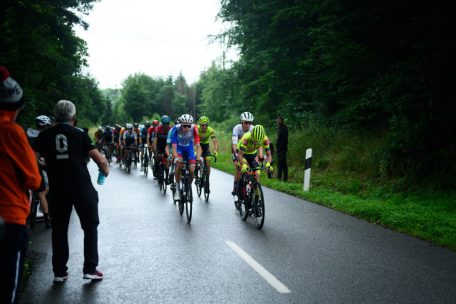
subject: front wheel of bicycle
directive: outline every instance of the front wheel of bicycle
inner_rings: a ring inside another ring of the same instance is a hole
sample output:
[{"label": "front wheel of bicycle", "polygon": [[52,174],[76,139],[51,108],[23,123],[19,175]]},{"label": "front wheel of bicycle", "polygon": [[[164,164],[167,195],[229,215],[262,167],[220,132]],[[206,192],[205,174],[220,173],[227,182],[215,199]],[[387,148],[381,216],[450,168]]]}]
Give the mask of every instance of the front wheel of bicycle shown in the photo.
[{"label": "front wheel of bicycle", "polygon": [[255,222],[257,229],[262,229],[264,223],[265,217],[265,210],[264,197],[261,185],[257,184],[254,192],[252,198],[253,205],[252,216]]},{"label": "front wheel of bicycle", "polygon": [[202,190],[202,186],[201,186],[203,181],[202,180],[203,177],[201,168],[200,167],[197,171],[195,180],[195,184],[198,196],[199,197],[201,197]]},{"label": "front wheel of bicycle", "polygon": [[248,207],[251,206],[252,195],[250,194],[249,194],[241,201],[239,203],[240,205],[239,210],[242,221],[246,221],[249,215],[250,215],[251,209]]},{"label": "front wheel of bicycle", "polygon": [[186,188],[185,193],[186,191],[185,199],[184,197],[186,212],[187,222],[189,223],[191,222],[192,214],[192,199],[193,201],[192,194],[192,188],[188,180],[187,180],[185,188]]},{"label": "front wheel of bicycle", "polygon": [[209,177],[206,175],[204,179],[204,193],[205,201],[208,202],[210,192],[209,183]]}]

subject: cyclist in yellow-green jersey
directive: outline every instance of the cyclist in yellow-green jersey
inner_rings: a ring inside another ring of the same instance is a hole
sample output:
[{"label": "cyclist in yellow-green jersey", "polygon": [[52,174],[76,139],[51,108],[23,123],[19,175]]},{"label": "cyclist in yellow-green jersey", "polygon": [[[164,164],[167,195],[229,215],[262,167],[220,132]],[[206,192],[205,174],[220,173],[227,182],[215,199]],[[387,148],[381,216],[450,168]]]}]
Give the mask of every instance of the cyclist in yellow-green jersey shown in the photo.
[{"label": "cyclist in yellow-green jersey", "polygon": [[262,147],[266,153],[266,169],[272,172],[273,168],[270,164],[272,160],[272,156],[269,145],[269,140],[265,133],[264,127],[260,125],[256,125],[251,132],[246,132],[238,143],[237,147],[239,151],[238,156],[238,160],[241,165],[241,172],[243,173],[247,172],[248,168],[259,170],[259,165],[257,161],[257,152],[260,147]]},{"label": "cyclist in yellow-green jersey", "polygon": [[213,128],[209,126],[209,118],[205,116],[201,116],[198,121],[199,125],[198,132],[200,139],[200,144],[202,151],[202,157],[204,157],[205,164],[207,167],[208,176],[210,176],[210,158],[211,154],[209,145],[211,139],[214,146],[214,156],[217,157],[218,155],[218,141],[216,137],[215,132]]}]

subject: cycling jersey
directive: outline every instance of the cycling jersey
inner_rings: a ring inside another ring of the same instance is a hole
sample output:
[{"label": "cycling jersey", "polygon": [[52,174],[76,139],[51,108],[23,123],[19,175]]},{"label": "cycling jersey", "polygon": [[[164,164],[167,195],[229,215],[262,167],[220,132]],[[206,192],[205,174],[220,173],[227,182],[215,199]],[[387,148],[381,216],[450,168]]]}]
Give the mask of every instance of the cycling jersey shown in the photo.
[{"label": "cycling jersey", "polygon": [[146,142],[146,140],[148,132],[148,128],[146,127],[142,127],[144,128],[141,128],[140,132],[140,136],[143,144],[147,143]]},{"label": "cycling jersey", "polygon": [[116,129],[113,131],[114,141],[116,143],[118,143],[120,138],[120,132],[121,130]]},{"label": "cycling jersey", "polygon": [[168,125],[159,125],[159,126],[155,128],[154,136],[157,138],[157,152],[160,153],[165,153],[165,149],[167,141],[168,133],[170,131],[171,127]]},{"label": "cycling jersey", "polygon": [[173,145],[176,144],[177,146],[177,154],[185,160],[191,163],[195,163],[196,158],[194,152],[194,145],[199,145],[200,141],[198,133],[196,126],[192,124],[190,128],[187,132],[183,132],[182,124],[180,124],[172,128],[172,136],[171,140]]},{"label": "cycling jersey", "polygon": [[148,130],[148,134],[149,140],[152,145],[153,141],[153,140],[155,128],[154,126],[150,126]]},{"label": "cycling jersey", "polygon": [[191,146],[200,144],[200,140],[197,127],[193,124],[191,126],[188,132],[184,133],[183,129],[181,124],[179,124],[174,127],[173,126],[172,144],[176,144],[179,146]]},{"label": "cycling jersey", "polygon": [[98,130],[97,130],[94,135],[95,139],[96,142],[98,142],[96,143],[101,142],[102,138],[103,138],[103,134],[102,131]]},{"label": "cycling jersey", "polygon": [[111,130],[105,129],[105,130],[102,135],[105,143],[112,143],[113,137],[113,131]]},{"label": "cycling jersey", "polygon": [[265,136],[262,142],[257,142],[253,140],[252,136],[252,132],[248,132],[243,135],[243,136],[237,145],[237,149],[244,152],[244,154],[254,154],[258,151],[256,150],[260,147],[264,147],[265,151],[270,151],[269,140],[267,136]]},{"label": "cycling jersey", "polygon": [[198,130],[198,133],[200,137],[200,140],[201,144],[209,144],[209,139],[213,139],[216,138],[214,129],[209,126],[207,126],[206,129],[207,130],[203,133],[200,127]]},{"label": "cycling jersey", "polygon": [[129,147],[133,145],[135,140],[137,139],[137,136],[135,132],[133,131],[125,131],[123,135],[124,142],[126,147]]},{"label": "cycling jersey", "polygon": [[[237,145],[239,140],[241,139],[244,134],[244,132],[242,128],[242,124],[237,124],[233,129],[232,140],[232,144],[233,144]],[[254,126],[252,125],[251,124],[248,132],[250,132],[253,130]]]}]

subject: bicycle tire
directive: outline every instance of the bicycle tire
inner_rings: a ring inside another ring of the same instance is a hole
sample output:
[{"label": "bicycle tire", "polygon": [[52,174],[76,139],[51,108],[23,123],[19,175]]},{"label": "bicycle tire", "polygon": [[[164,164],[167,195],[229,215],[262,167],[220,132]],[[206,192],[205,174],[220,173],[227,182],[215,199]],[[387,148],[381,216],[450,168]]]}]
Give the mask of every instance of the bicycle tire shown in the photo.
[{"label": "bicycle tire", "polygon": [[186,187],[185,204],[186,212],[187,222],[190,223],[192,218],[192,188],[189,179],[189,177],[187,177],[186,182]]},{"label": "bicycle tire", "polygon": [[163,176],[162,189],[161,189],[163,193],[163,195],[166,195],[167,189],[167,182],[168,178],[167,173],[168,173],[167,170],[166,171],[164,167],[163,170]]},{"label": "bicycle tire", "polygon": [[256,186],[255,194],[258,193],[258,195],[256,195],[252,196],[253,202],[253,209],[252,216],[255,222],[256,226],[258,230],[261,230],[264,224],[265,216],[265,212],[264,195],[263,193],[261,184],[258,183]]},{"label": "bicycle tire", "polygon": [[207,167],[204,167],[203,174],[202,173],[203,178],[202,182],[202,186],[204,189],[204,193],[205,201],[208,202],[210,192],[209,183],[209,178],[208,174]]},{"label": "bicycle tire", "polygon": [[248,217],[250,214],[250,210],[248,206],[251,205],[252,196],[250,193],[242,202],[239,210],[242,221],[246,221]]},{"label": "bicycle tire", "polygon": [[201,185],[202,183],[203,174],[201,168],[202,167],[200,167],[197,172],[196,177],[195,184],[198,196],[199,197],[201,197],[202,189]]}]

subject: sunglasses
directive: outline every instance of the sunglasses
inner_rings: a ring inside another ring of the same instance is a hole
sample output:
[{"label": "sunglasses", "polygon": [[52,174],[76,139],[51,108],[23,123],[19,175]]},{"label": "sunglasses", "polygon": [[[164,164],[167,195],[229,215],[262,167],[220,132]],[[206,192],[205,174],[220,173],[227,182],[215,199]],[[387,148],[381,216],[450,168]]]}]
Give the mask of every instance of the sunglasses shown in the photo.
[{"label": "sunglasses", "polygon": [[251,126],[252,122],[246,121],[245,121],[244,120],[243,124],[250,124]]},{"label": "sunglasses", "polygon": [[183,128],[189,128],[192,126],[190,125],[182,125]]},{"label": "sunglasses", "polygon": [[207,127],[209,125],[207,124],[202,124],[199,126],[203,127]]}]

